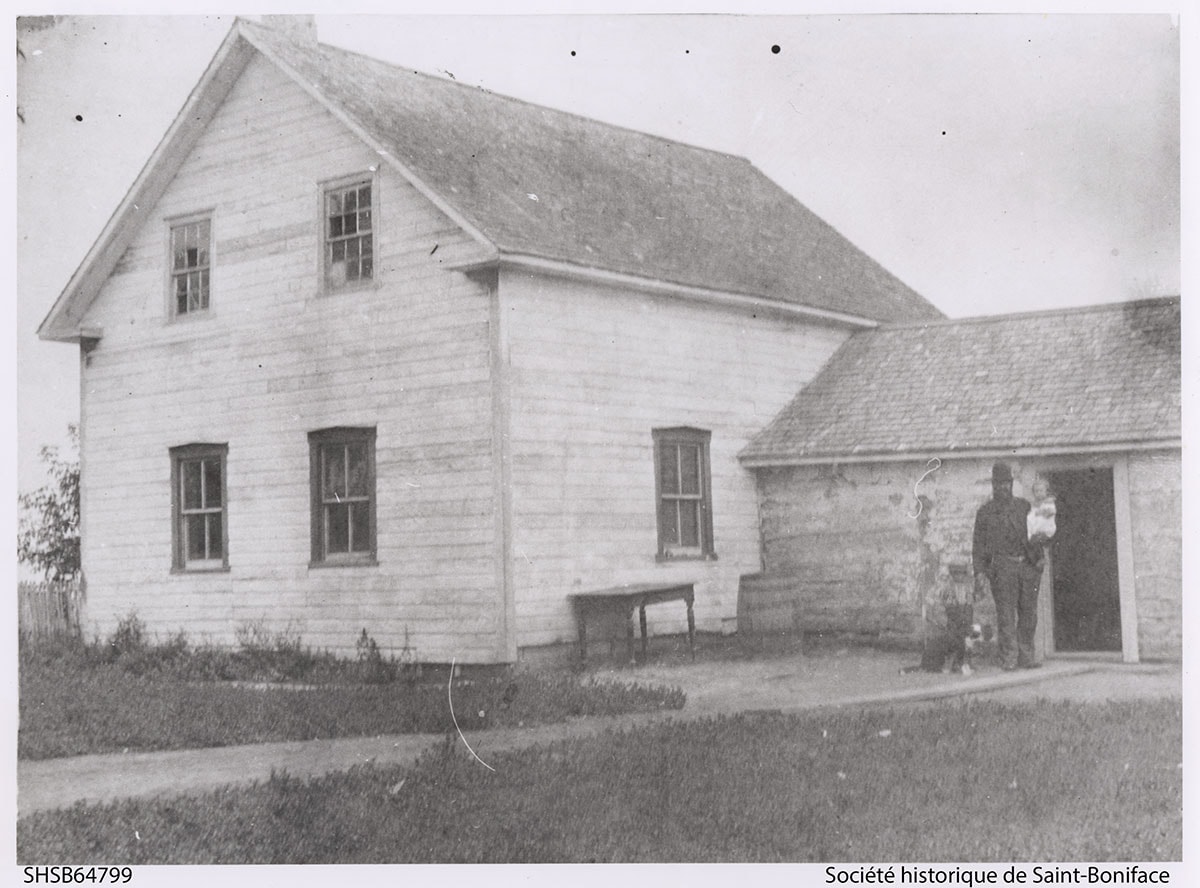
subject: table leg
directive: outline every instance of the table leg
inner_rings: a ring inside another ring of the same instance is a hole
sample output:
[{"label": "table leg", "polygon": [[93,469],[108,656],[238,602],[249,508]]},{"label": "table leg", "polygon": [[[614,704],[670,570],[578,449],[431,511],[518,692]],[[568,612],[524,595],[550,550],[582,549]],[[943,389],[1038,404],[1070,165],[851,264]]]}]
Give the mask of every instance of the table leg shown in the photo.
[{"label": "table leg", "polygon": [[692,660],[695,659],[694,643],[695,625],[693,606],[694,600],[694,595],[688,594],[686,598],[689,648]]},{"label": "table leg", "polygon": [[634,640],[633,612],[631,608],[627,615],[627,644],[629,659],[630,663],[636,663]]},{"label": "table leg", "polygon": [[640,613],[641,648],[642,663],[646,662],[647,654],[647,625],[645,604],[639,607]]}]

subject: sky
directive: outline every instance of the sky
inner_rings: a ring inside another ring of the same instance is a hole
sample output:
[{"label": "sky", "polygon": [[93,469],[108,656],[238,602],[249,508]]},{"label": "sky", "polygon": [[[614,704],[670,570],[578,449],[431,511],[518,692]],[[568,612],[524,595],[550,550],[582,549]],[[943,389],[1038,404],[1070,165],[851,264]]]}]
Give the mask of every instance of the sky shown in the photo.
[{"label": "sky", "polygon": [[[705,15],[317,16],[318,39],[458,81],[693,144],[742,155],[950,317],[1035,310],[1180,293],[1180,56],[1178,19],[1168,15]],[[16,227],[17,485],[23,491],[43,483],[37,448],[65,440],[65,427],[78,416],[78,353],[72,345],[38,342],[34,332],[141,169],[233,23],[231,16],[116,16],[76,16],[19,27]]]}]

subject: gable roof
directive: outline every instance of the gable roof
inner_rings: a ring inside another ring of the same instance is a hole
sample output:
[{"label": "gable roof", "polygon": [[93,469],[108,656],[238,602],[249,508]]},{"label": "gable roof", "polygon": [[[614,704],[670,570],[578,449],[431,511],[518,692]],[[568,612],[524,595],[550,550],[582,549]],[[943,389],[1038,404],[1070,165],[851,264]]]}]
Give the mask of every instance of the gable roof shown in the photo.
[{"label": "gable roof", "polygon": [[852,335],[815,378],[739,455],[743,463],[751,466],[1001,452],[1069,450],[1178,445],[1181,439],[1180,301],[1175,297],[1062,310],[877,328]]},{"label": "gable roof", "polygon": [[45,339],[78,339],[80,319],[126,245],[140,206],[147,207],[160,195],[252,55],[260,52],[336,115],[487,249],[494,260],[532,258],[583,270],[597,270],[658,283],[767,300],[865,323],[933,319],[943,315],[744,159],[621,128],[398,67],[334,47],[295,40],[275,29],[239,19],[170,130],[38,332]]}]

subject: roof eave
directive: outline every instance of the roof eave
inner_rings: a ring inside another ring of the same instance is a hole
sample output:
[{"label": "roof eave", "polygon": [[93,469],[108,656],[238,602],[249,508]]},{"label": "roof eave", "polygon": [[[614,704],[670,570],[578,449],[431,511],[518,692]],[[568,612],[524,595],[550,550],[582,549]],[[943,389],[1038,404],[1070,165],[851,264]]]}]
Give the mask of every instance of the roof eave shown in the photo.
[{"label": "roof eave", "polygon": [[749,311],[769,313],[806,319],[825,324],[860,329],[870,329],[879,326],[877,321],[854,315],[812,307],[765,296],[716,290],[655,278],[651,278],[524,253],[497,251],[492,256],[467,260],[444,267],[467,273],[493,268],[504,268],[536,272],[547,275],[585,281],[647,293],[685,298],[696,301]]},{"label": "roof eave", "polygon": [[777,453],[738,455],[739,462],[747,469],[773,468],[838,464],[925,461],[931,459],[950,460],[1041,457],[1170,450],[1182,448],[1182,438],[1170,438],[1151,440],[1130,440],[1082,444],[1065,443],[1056,445],[1016,446],[962,449],[940,449],[844,453],[826,453],[793,455]]},{"label": "roof eave", "polygon": [[87,336],[81,328],[85,313],[140,227],[132,222],[137,213],[156,204],[199,136],[207,126],[250,59],[254,49],[235,25],[220,46],[183,106],[119,205],[38,328],[37,336],[45,341],[76,342]]}]

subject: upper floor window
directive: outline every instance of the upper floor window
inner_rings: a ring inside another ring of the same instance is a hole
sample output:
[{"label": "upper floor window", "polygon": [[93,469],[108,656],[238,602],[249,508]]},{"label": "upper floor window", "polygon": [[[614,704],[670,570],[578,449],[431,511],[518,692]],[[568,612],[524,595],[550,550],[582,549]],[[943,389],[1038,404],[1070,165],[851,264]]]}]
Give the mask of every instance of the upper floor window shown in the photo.
[{"label": "upper floor window", "polygon": [[373,188],[370,180],[359,180],[325,187],[323,200],[324,258],[325,290],[333,291],[371,281],[373,277],[374,240],[373,235]]},{"label": "upper floor window", "polygon": [[710,431],[690,428],[671,428],[653,430],[655,455],[658,540],[658,554],[660,558],[705,558],[714,556],[712,525],[711,490],[709,450]]},{"label": "upper floor window", "polygon": [[317,564],[341,564],[374,563],[376,548],[375,521],[375,428],[336,428],[309,433],[312,497],[312,563]]},{"label": "upper floor window", "polygon": [[211,222],[208,217],[172,225],[170,230],[171,268],[171,297],[174,314],[178,316],[208,310],[210,299]]},{"label": "upper floor window", "polygon": [[173,528],[174,549],[173,566],[176,570],[203,570],[222,569],[228,566],[225,473],[227,444],[194,444],[171,449],[174,523]]}]

